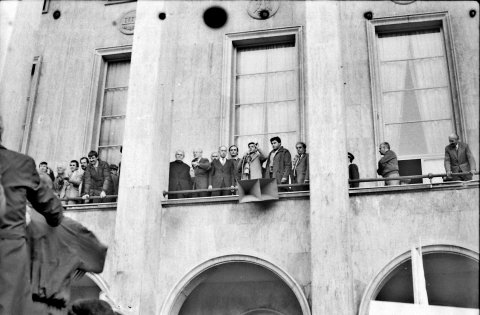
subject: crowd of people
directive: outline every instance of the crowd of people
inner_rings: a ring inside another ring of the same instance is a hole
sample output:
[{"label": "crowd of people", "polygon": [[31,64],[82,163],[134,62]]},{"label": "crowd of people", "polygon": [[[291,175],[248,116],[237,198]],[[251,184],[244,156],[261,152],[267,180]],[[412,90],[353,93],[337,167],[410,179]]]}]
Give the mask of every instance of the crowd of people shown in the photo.
[{"label": "crowd of people", "polygon": [[119,166],[102,161],[98,157],[98,152],[91,150],[86,157],[82,157],[79,161],[75,160],[70,160],[68,172],[63,166],[57,166],[56,176],[46,161],[39,162],[39,176],[48,177],[54,191],[55,195],[61,199],[63,204],[72,204],[94,202],[104,202],[115,201],[116,197],[106,197],[109,196],[115,196],[118,194],[119,172]]},{"label": "crowd of people", "polygon": [[[200,190],[199,192],[169,193],[169,199],[226,195],[233,194],[238,181],[262,178],[274,178],[278,184],[288,184],[292,186],[288,189],[294,191],[308,190],[309,178],[309,155],[306,151],[307,145],[303,142],[296,142],[297,153],[292,160],[289,150],[283,147],[279,137],[269,139],[273,149],[267,154],[254,142],[248,143],[248,151],[240,158],[238,146],[232,144],[227,150],[227,146],[220,146],[217,152],[211,153],[211,161],[203,157],[202,149],[194,149],[193,154],[194,158],[190,166],[183,162],[185,155],[184,151],[178,149],[175,154],[175,161],[170,163],[169,182],[169,192],[173,192],[189,190]],[[444,163],[446,173],[444,181],[471,180],[476,168],[475,161],[468,145],[459,141],[457,134],[451,134],[449,138],[449,145],[446,146]],[[384,178],[390,178],[384,182],[386,186],[397,185],[401,184],[397,155],[390,147],[389,142],[382,142],[379,146],[379,152],[382,157],[378,162],[377,174]],[[360,184],[359,180],[360,176],[358,166],[352,162],[355,158],[352,153],[347,152],[349,183],[350,188],[357,188]],[[284,186],[279,191],[287,191]],[[461,175],[451,175],[461,173]]]}]

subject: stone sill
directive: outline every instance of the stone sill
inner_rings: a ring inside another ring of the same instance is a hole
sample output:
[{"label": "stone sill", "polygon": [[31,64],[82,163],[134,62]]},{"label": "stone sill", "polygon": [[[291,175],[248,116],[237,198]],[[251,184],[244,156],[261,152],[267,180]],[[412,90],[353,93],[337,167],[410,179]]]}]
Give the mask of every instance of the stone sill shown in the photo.
[{"label": "stone sill", "polygon": [[138,0],[111,0],[106,3],[105,2],[105,6],[120,4],[125,3],[131,2],[135,2]]},{"label": "stone sill", "polygon": [[[479,180],[473,180],[475,181],[459,182],[437,183],[431,184],[415,184],[392,186],[371,187],[361,188],[353,188],[349,189],[349,196],[353,197],[357,196],[375,194],[398,193],[404,193],[421,191],[434,190],[470,189],[479,189]],[[203,205],[221,203],[238,203],[238,195],[233,195],[229,196],[203,197],[194,198],[176,199],[162,201],[162,207],[172,207],[182,205]],[[66,211],[115,211],[117,206],[117,202],[112,202],[109,203],[70,205],[64,206]],[[310,191],[302,191],[300,192],[279,192],[279,200],[286,199],[293,199],[298,198],[305,199],[310,198]]]}]

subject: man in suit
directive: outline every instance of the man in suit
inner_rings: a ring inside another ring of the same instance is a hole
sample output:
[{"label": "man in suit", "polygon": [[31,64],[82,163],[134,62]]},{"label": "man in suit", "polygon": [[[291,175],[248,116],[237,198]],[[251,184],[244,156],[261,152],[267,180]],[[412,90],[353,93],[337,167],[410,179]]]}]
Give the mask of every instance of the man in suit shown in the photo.
[{"label": "man in suit", "polygon": [[[98,159],[98,153],[92,150],[88,154],[89,164],[86,169],[84,173],[85,183],[83,199],[88,199],[92,196],[99,196],[102,200],[108,195],[112,193],[113,186],[112,181],[109,164],[105,162]],[[94,202],[102,202],[98,199],[95,199]]]},{"label": "man in suit", "polygon": [[[210,170],[210,163],[208,159],[202,157],[203,150],[198,148],[193,151],[194,158],[192,161],[192,169],[191,174],[193,178],[194,184],[194,190],[201,189],[208,189],[208,179],[209,175],[208,171]],[[192,194],[193,197],[208,197],[210,193],[206,192],[201,192],[197,194]]]},{"label": "man in suit", "polygon": [[239,151],[238,152],[238,147],[235,145],[231,145],[229,148],[229,152],[232,162],[233,160],[234,166],[234,172],[236,181],[239,181],[241,178],[241,172],[237,171],[238,170],[238,166],[242,159],[238,157]]},{"label": "man in suit", "polygon": [[30,309],[32,304],[30,281],[30,251],[26,242],[27,235],[26,226],[26,207],[28,199],[34,208],[44,216],[48,225],[54,227],[59,225],[63,219],[63,208],[60,202],[51,189],[41,180],[34,161],[31,157],[6,149],[1,143],[3,124],[0,115],[0,314],[28,315],[33,314]]},{"label": "man in suit", "polygon": [[[392,177],[399,177],[399,170],[397,157],[394,151],[390,150],[390,146],[388,142],[382,142],[379,147],[379,152],[383,157],[379,160],[378,165],[377,174],[385,178]],[[399,185],[401,180],[390,180],[385,182],[385,186],[395,185]]]},{"label": "man in suit", "polygon": [[[473,174],[476,170],[476,166],[474,158],[468,144],[459,141],[459,137],[455,134],[451,134],[448,139],[450,144],[445,147],[445,153],[444,164],[447,175],[446,181],[450,181],[459,180],[464,181],[472,179]],[[452,173],[465,173],[465,175],[452,175]]]},{"label": "man in suit", "polygon": [[278,184],[284,184],[288,183],[289,176],[292,168],[292,163],[291,156],[290,152],[281,145],[281,139],[277,136],[270,139],[271,144],[273,149],[269,154],[267,160],[265,174],[264,178],[275,178]]},{"label": "man in suit", "polygon": [[[359,174],[358,167],[357,165],[353,163],[354,157],[355,156],[351,153],[349,151],[347,157],[348,161],[349,179],[350,180],[354,180],[359,179]],[[350,183],[349,186],[351,188],[355,188],[359,187],[360,182],[353,182],[355,183]]]},{"label": "man in suit", "polygon": [[[296,145],[297,155],[295,156],[292,164],[291,181],[292,184],[309,184],[309,155],[306,151],[306,144],[303,142],[297,142]],[[306,185],[304,186],[296,186],[292,187],[292,191],[297,191],[308,190],[308,186]]]},{"label": "man in suit", "polygon": [[[233,189],[235,185],[234,164],[233,160],[226,159],[227,153],[227,146],[219,146],[219,159],[213,159],[211,163],[211,168],[209,174],[209,189],[216,188],[224,188],[229,187]],[[216,191],[212,192],[212,196],[230,195],[232,191],[224,190],[222,191]]]},{"label": "man in suit", "polygon": [[[191,190],[193,187],[193,183],[190,174],[190,168],[187,164],[183,162],[185,155],[184,151],[178,149],[175,154],[175,161],[170,163],[169,176],[169,183],[168,190],[170,191]],[[168,197],[169,199],[182,198],[188,198],[190,194],[169,194]]]}]

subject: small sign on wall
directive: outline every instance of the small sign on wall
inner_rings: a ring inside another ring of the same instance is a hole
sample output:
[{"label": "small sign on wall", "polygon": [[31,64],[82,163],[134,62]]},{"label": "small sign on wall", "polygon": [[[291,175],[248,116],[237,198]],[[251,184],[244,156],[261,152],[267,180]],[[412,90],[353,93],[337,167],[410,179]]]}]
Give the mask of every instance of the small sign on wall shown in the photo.
[{"label": "small sign on wall", "polygon": [[128,35],[133,35],[134,31],[136,15],[136,10],[132,10],[125,13],[121,16],[117,24],[119,29],[121,33]]}]

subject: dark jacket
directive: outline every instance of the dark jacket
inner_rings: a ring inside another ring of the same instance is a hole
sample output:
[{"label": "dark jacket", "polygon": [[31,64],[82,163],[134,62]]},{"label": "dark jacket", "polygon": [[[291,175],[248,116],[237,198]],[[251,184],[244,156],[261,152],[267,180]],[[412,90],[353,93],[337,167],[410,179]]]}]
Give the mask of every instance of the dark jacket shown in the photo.
[{"label": "dark jacket", "polygon": [[[190,174],[190,168],[187,164],[179,160],[177,160],[170,163],[169,174],[169,183],[168,190],[170,191],[189,190],[193,189],[193,183]],[[184,194],[176,195],[178,194],[170,194],[168,199],[181,198],[188,196]]]},{"label": "dark jacket", "polygon": [[[348,167],[349,171],[349,179],[352,180],[359,179],[359,174],[358,167],[357,165],[352,163],[351,165],[350,163]],[[360,182],[354,182],[356,183],[351,183],[349,184],[350,188],[355,188],[359,187]]]},{"label": "dark jacket", "polygon": [[84,194],[95,195],[99,195],[102,190],[108,195],[112,194],[113,190],[113,185],[110,170],[109,164],[103,161],[98,160],[98,166],[96,170],[90,163],[87,167],[84,174],[84,183],[85,185],[84,190]]},{"label": "dark jacket", "polygon": [[283,177],[287,182],[292,168],[292,164],[291,155],[288,150],[281,146],[277,151],[276,155],[274,157],[272,168],[272,176],[270,176],[270,157],[275,151],[273,150],[270,152],[267,161],[265,173],[265,178],[276,178],[278,184],[280,184]]},{"label": "dark jacket", "polygon": [[461,172],[468,172],[476,169],[475,161],[468,144],[462,142],[458,142],[458,152],[455,148],[451,148],[449,145],[445,147],[445,153],[444,164],[446,172],[460,173]]},{"label": "dark jacket", "polygon": [[0,145],[0,177],[6,201],[4,209],[0,209],[0,313],[5,314],[30,314],[28,307],[31,300],[30,275],[30,261],[26,241],[26,205],[27,199],[45,218],[48,225],[58,226],[63,219],[63,208],[59,200],[54,196],[53,192],[39,177],[34,160],[27,156],[7,149]]},{"label": "dark jacket", "polygon": [[388,150],[383,157],[379,160],[378,165],[377,174],[382,176],[383,177],[384,177],[390,173],[396,171],[398,172],[399,170],[397,157],[394,151],[390,150]]},{"label": "dark jacket", "polygon": [[226,164],[222,165],[219,159],[217,160],[213,160],[211,164],[211,168],[209,174],[209,185],[212,185],[213,188],[219,188],[226,187],[235,186],[235,180],[234,169],[235,169],[233,160],[226,159],[225,163]]},{"label": "dark jacket", "polygon": [[297,154],[294,159],[292,163],[291,183],[294,184],[302,184],[309,181],[309,155],[308,153],[304,153],[301,157]]}]

